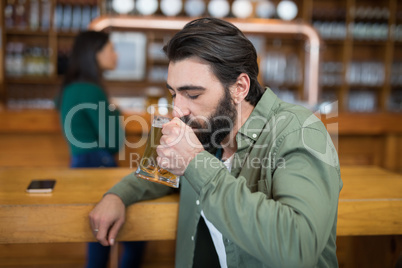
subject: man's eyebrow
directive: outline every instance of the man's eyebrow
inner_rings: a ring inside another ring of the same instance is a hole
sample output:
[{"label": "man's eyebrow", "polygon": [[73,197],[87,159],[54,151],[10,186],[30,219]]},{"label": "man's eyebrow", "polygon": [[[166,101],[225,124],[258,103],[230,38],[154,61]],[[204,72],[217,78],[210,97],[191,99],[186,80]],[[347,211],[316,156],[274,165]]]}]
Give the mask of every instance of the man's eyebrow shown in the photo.
[{"label": "man's eyebrow", "polygon": [[[177,87],[177,91],[181,91],[190,90],[206,90],[206,88],[201,86],[189,85],[184,85],[186,86],[182,86],[178,88]],[[168,84],[166,84],[166,87],[171,90],[176,91]]]}]

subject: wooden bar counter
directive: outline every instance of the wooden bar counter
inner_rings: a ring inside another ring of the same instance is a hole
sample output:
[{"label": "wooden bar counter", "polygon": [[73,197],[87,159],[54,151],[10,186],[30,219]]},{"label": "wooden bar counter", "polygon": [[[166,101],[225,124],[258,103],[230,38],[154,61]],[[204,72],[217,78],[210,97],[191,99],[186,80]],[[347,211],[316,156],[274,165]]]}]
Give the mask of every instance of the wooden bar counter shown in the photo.
[{"label": "wooden bar counter", "polygon": [[[88,214],[105,192],[133,169],[80,169],[73,170],[65,168],[0,168],[0,244],[30,243],[77,242],[94,241],[89,225]],[[342,168],[342,177],[344,184],[339,203],[338,224],[338,236],[366,235],[402,235],[402,176],[384,170],[377,167],[366,167],[353,166]],[[127,213],[127,220],[119,235],[117,240],[173,240],[176,236],[176,231],[179,195],[175,194],[155,200],[141,202],[129,207]],[[58,181],[52,194],[29,194],[24,191],[32,178],[54,178]]]},{"label": "wooden bar counter", "polygon": [[[102,197],[105,192],[125,176],[134,170],[123,168],[109,169],[82,169],[54,168],[0,168],[0,244],[23,243],[81,242],[95,241],[90,228],[88,214]],[[117,239],[122,240],[175,240],[178,210],[178,194],[168,196],[155,200],[142,202],[129,207],[127,213],[127,219]],[[25,190],[31,179],[37,178],[53,178],[57,180],[53,193],[49,194],[27,194]]]}]

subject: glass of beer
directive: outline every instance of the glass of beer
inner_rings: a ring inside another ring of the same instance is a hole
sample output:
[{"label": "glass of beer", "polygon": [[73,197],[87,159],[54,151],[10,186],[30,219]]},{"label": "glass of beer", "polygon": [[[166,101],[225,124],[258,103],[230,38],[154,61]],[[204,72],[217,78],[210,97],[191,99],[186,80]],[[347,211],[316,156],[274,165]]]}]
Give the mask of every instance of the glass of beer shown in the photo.
[{"label": "glass of beer", "polygon": [[179,176],[177,176],[164,169],[160,168],[157,164],[157,155],[156,148],[160,143],[160,139],[162,135],[162,125],[170,121],[170,118],[159,115],[153,115],[151,129],[149,133],[145,151],[135,174],[139,178],[140,178],[166,185],[171,187],[178,188],[179,186]]}]

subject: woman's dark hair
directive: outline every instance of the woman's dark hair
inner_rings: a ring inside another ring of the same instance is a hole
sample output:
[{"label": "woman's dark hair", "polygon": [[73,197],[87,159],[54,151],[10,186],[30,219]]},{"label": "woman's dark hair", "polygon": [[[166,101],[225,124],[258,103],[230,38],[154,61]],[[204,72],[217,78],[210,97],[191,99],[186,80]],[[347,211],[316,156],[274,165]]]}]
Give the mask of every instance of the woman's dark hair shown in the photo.
[{"label": "woman's dark hair", "polygon": [[101,86],[102,71],[98,64],[96,56],[99,51],[106,45],[109,40],[109,36],[106,32],[89,31],[85,31],[78,34],[75,39],[69,59],[67,71],[66,71],[58,98],[57,106],[60,106],[63,91],[66,86],[74,82],[89,82]]},{"label": "woman's dark hair", "polygon": [[223,20],[212,18],[200,18],[192,21],[185,25],[183,29],[174,35],[172,39],[165,45],[163,49],[169,60],[174,62],[186,59],[194,56],[202,59],[209,63],[214,74],[226,89],[235,83],[238,77],[242,73],[246,73],[249,77],[251,81],[249,93],[244,100],[255,106],[265,91],[258,82],[258,74],[259,70],[257,60],[257,54],[253,45],[244,35],[239,29],[232,24]]}]

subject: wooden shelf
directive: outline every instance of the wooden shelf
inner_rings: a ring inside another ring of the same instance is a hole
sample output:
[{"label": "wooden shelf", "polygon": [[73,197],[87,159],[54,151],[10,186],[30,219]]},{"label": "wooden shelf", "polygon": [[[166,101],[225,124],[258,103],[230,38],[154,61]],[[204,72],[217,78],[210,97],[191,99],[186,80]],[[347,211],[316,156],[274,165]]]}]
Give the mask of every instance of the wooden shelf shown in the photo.
[{"label": "wooden shelf", "polygon": [[73,38],[81,31],[75,31],[71,32],[71,31],[66,32],[60,31],[55,34],[59,37],[69,37]]},{"label": "wooden shelf", "polygon": [[61,79],[47,76],[23,76],[19,77],[6,77],[5,82],[9,84],[59,84],[61,83]]},{"label": "wooden shelf", "polygon": [[105,85],[108,87],[120,86],[128,87],[133,88],[131,87],[140,88],[155,87],[159,87],[166,88],[166,82],[152,82],[144,80],[139,81],[113,80],[105,80]]},{"label": "wooden shelf", "polygon": [[342,40],[328,39],[323,39],[323,45],[326,46],[340,46],[344,45],[344,42],[346,41]]},{"label": "wooden shelf", "polygon": [[332,134],[336,134],[336,132],[340,135],[383,135],[389,133],[402,134],[402,124],[399,123],[402,122],[402,114],[400,113],[382,112],[384,113],[341,113],[337,115],[330,115],[322,116],[321,119],[327,127],[328,131]]},{"label": "wooden shelf", "polygon": [[[347,73],[350,69],[350,62],[354,60],[363,61],[371,61],[375,60],[384,64],[384,71],[386,79],[391,76],[392,63],[398,58],[399,50],[402,45],[402,41],[398,41],[389,36],[387,40],[366,40],[354,39],[352,32],[348,31],[345,39],[340,40],[324,39],[321,54],[321,59],[340,62],[344,68],[341,74],[343,81],[346,81]],[[396,0],[387,0],[367,6],[373,6],[386,7],[390,12],[389,18],[378,20],[362,19],[353,15],[349,10],[365,6],[366,1],[348,0],[343,1],[333,0],[326,1],[318,0],[295,0],[300,11],[296,21],[305,22],[312,22],[316,20],[329,22],[334,21],[343,23],[348,26],[354,23],[365,22],[373,24],[377,22],[386,23],[390,26],[397,24],[401,24],[401,20],[397,18],[397,13],[401,11],[402,3]],[[50,29],[50,31],[24,29],[4,29],[4,15],[0,14],[0,27],[3,26],[3,49],[0,53],[0,60],[5,61],[7,42],[13,42],[40,43],[51,48],[54,52],[50,59],[53,65],[57,68],[57,52],[60,47],[67,48],[71,46],[71,42],[79,31],[66,31]],[[378,107],[380,111],[387,111],[387,101],[392,90],[399,87],[390,86],[387,80],[380,86],[342,84],[333,86],[320,86],[325,90],[334,90],[339,99],[341,112],[348,112],[348,98],[350,91],[364,88],[378,92]],[[47,85],[60,85],[62,78],[56,77],[57,69],[53,77],[4,77],[4,70],[0,77],[0,101],[5,105],[8,87],[18,85],[42,84]],[[165,88],[165,82],[150,82],[146,79],[139,81],[105,81],[109,91],[115,90],[117,96],[122,92],[129,95],[130,88],[133,96],[142,95],[146,87],[155,86]],[[301,60],[301,66],[305,67],[306,59],[302,56],[302,51],[305,47],[302,39],[287,39],[282,36],[271,36],[266,38],[264,45],[267,51],[278,51],[288,53],[291,47],[301,50],[296,52]],[[162,42],[166,35],[174,33],[168,29],[161,24],[156,30],[146,31],[149,42],[155,41]],[[147,52],[147,70],[151,70],[153,66],[162,66],[167,65],[167,61],[150,58]],[[265,80],[267,86],[273,86],[293,89],[302,92],[303,85],[287,84],[275,85]],[[159,12],[155,15],[142,18],[151,22],[166,18]],[[169,18],[169,22],[173,22],[180,20],[190,20],[194,18],[185,17],[183,12],[177,17]],[[245,22],[263,21],[263,19],[252,19],[241,20]],[[99,0],[98,5],[105,12],[103,0]],[[3,1],[0,5],[4,10]],[[316,17],[319,13],[322,17]],[[281,39],[280,45],[277,43]]]},{"label": "wooden shelf", "polygon": [[376,90],[380,91],[383,87],[383,85],[375,85],[359,84],[349,84],[349,88],[352,90],[367,89]]},{"label": "wooden shelf", "polygon": [[[53,109],[30,109],[14,110],[8,109],[6,110],[0,111],[0,133],[13,133],[36,134],[42,133],[55,134],[61,134],[61,125],[58,111]],[[138,124],[134,121],[130,121],[125,126],[126,133],[142,135],[143,131],[140,124]],[[146,112],[137,114],[149,121],[150,117]],[[123,112],[122,115],[126,118],[132,115],[132,113]]]},{"label": "wooden shelf", "polygon": [[353,41],[353,45],[356,46],[386,46],[388,41],[386,40],[368,40],[354,39]]},{"label": "wooden shelf", "polygon": [[8,35],[19,35],[31,37],[32,36],[37,37],[41,36],[44,37],[48,37],[49,35],[49,31],[36,30],[22,29],[6,29],[5,34]]},{"label": "wooden shelf", "polygon": [[[397,122],[402,122],[402,113],[397,113],[385,112],[383,113],[340,113],[337,115],[322,115],[321,119],[325,125],[327,125],[330,132],[334,133],[334,127],[338,127],[338,135],[381,135],[387,133],[395,133],[402,134],[402,124]],[[61,130],[59,120],[58,110],[26,110],[10,110],[0,111],[0,133],[11,133],[15,132],[34,133],[59,133]],[[136,133],[142,133],[139,125],[132,122],[127,125],[126,131],[131,134]],[[148,120],[149,116],[145,113],[136,114]],[[125,118],[134,114],[132,113],[122,112]]]}]

